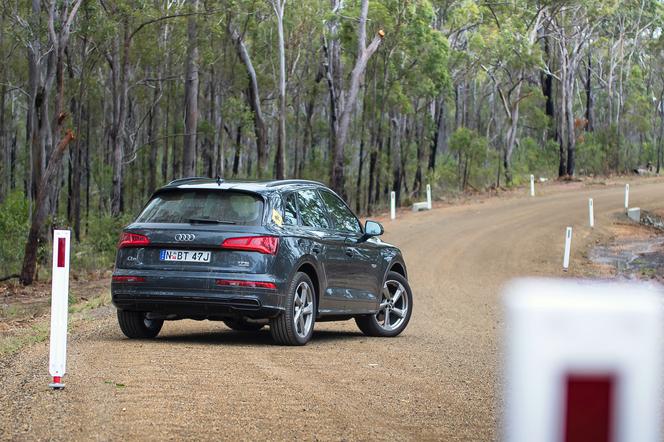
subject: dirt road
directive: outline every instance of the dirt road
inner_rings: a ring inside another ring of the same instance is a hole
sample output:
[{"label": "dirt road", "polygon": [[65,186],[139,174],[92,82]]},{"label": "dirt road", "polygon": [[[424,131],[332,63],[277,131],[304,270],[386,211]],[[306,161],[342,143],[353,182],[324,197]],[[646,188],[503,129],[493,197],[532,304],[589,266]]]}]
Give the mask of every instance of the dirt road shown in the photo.
[{"label": "dirt road", "polygon": [[[128,341],[121,335],[110,307],[98,312],[100,318],[77,329],[71,337],[65,391],[53,392],[47,389],[47,343],[35,345],[1,363],[0,439],[116,440],[121,439],[307,439],[490,440],[499,437],[500,402],[501,286],[512,277],[523,275],[560,275],[565,226],[575,226],[571,269],[582,269],[583,250],[623,208],[623,187],[618,185],[586,188],[574,183],[563,190],[548,190],[534,199],[522,196],[436,210],[387,221],[385,240],[403,248],[416,300],[410,327],[397,339],[369,339],[360,334],[353,322],[317,324],[313,341],[305,347],[287,348],[272,345],[267,330],[255,335],[232,332],[220,323],[185,321],[167,323],[157,341]],[[631,201],[633,206],[661,205],[664,194],[664,181],[639,181],[632,184]],[[587,228],[587,198],[594,197],[597,230]]]}]

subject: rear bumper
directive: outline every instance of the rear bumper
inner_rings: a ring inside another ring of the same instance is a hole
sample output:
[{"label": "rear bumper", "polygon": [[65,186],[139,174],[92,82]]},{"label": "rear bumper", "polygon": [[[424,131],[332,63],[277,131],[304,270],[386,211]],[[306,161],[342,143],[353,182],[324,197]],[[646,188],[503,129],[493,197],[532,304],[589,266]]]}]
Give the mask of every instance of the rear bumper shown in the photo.
[{"label": "rear bumper", "polygon": [[267,281],[276,283],[277,289],[218,286],[214,283],[218,279],[242,279],[249,280],[248,275],[241,278],[236,275],[211,275],[206,273],[202,275],[169,274],[170,272],[147,273],[143,272],[126,272],[116,271],[113,276],[138,276],[145,279],[141,282],[112,282],[111,286],[112,302],[115,307],[122,310],[151,312],[184,318],[207,319],[220,319],[238,316],[245,316],[257,319],[275,317],[284,310],[285,297],[279,289],[283,284],[265,275],[250,275],[252,281]]}]

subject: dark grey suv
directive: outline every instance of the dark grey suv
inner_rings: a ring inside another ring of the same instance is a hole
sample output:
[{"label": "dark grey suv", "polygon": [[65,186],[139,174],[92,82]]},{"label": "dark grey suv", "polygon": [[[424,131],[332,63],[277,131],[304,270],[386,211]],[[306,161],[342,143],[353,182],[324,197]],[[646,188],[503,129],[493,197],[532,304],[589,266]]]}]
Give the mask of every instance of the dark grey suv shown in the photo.
[{"label": "dark grey suv", "polygon": [[300,180],[253,182],[235,182],[202,178],[188,178],[174,181],[156,192],[136,220],[122,231],[112,281],[112,298],[123,334],[131,338],[151,338],[158,334],[164,321],[188,318],[200,320],[220,320],[233,330],[254,331],[268,324],[274,341],[288,345],[303,345],[311,338],[315,322],[354,319],[361,330],[369,336],[395,337],[405,329],[413,312],[413,297],[407,278],[406,266],[399,249],[378,239],[384,230],[378,222],[367,221],[364,228],[342,199],[320,183]]}]

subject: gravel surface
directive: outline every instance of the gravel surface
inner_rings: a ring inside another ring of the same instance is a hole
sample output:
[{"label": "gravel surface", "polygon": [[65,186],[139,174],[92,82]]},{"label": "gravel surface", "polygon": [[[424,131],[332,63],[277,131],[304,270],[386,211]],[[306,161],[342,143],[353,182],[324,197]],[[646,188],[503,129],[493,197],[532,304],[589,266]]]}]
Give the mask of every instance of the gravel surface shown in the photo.
[{"label": "gravel surface", "polygon": [[[159,440],[164,439],[303,440],[496,440],[500,435],[501,286],[512,277],[526,275],[561,275],[564,228],[574,226],[570,275],[584,275],[586,246],[595,242],[622,207],[622,185],[592,188],[540,189],[536,198],[513,197],[401,216],[396,222],[385,221],[385,240],[403,248],[415,297],[413,318],[407,330],[397,339],[365,338],[352,322],[318,324],[312,342],[305,347],[289,348],[272,345],[267,329],[253,335],[231,331],[221,323],[188,321],[168,322],[155,341],[129,341],[118,331],[112,307],[98,312],[97,319],[77,327],[70,338],[68,368],[64,391],[48,390],[48,343],[36,344],[0,362],[0,438],[24,440]],[[652,180],[632,184],[631,203],[644,207],[662,200],[664,181]],[[587,198],[592,196],[595,202],[596,230],[587,228]]]}]

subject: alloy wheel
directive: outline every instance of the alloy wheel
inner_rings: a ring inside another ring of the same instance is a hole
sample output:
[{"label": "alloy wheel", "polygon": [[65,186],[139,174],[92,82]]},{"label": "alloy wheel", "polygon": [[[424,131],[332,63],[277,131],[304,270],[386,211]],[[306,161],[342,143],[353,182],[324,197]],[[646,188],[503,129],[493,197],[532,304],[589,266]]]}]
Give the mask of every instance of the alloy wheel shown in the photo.
[{"label": "alloy wheel", "polygon": [[393,280],[389,280],[384,283],[379,310],[376,314],[376,321],[381,328],[387,331],[391,331],[399,328],[407,316],[409,305],[405,287],[399,281]]},{"label": "alloy wheel", "polygon": [[314,311],[313,294],[311,287],[305,282],[300,282],[295,291],[295,297],[293,305],[294,311],[293,320],[296,334],[302,338],[306,337],[309,333],[313,325],[313,315]]}]

